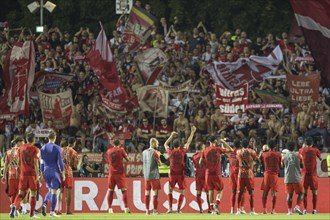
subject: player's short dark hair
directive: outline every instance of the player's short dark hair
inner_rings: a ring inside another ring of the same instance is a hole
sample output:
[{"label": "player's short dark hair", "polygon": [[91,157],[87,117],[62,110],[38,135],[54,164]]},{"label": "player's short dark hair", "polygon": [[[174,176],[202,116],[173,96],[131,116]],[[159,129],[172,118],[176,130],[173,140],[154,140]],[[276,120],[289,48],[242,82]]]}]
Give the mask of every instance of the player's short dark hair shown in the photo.
[{"label": "player's short dark hair", "polygon": [[241,143],[242,147],[245,148],[249,148],[249,140],[245,138],[244,138]]},{"label": "player's short dark hair", "polygon": [[233,143],[233,146],[236,148],[241,148],[241,141],[239,139],[235,139]]},{"label": "player's short dark hair", "polygon": [[216,136],[210,136],[208,139],[209,142],[214,143],[216,140],[217,139]]},{"label": "player's short dark hair", "polygon": [[309,146],[313,145],[313,138],[309,136],[307,138],[306,136],[305,143],[305,144]]},{"label": "player's short dark hair", "polygon": [[290,141],[287,143],[287,147],[289,151],[294,151],[295,150],[295,146],[294,142]]},{"label": "player's short dark hair", "polygon": [[54,140],[56,137],[56,133],[54,131],[50,131],[48,135],[48,139]]},{"label": "player's short dark hair", "polygon": [[29,133],[27,133],[26,136],[26,140],[29,144],[30,143],[34,142],[35,138],[35,134],[31,132]]},{"label": "player's short dark hair", "polygon": [[69,137],[68,139],[68,143],[69,145],[73,145],[76,141],[77,140],[73,137]]},{"label": "player's short dark hair", "polygon": [[179,148],[180,146],[180,140],[178,139],[174,139],[173,144],[174,149],[175,148]]},{"label": "player's short dark hair", "polygon": [[115,146],[119,146],[121,143],[119,139],[117,137],[113,142],[113,143]]},{"label": "player's short dark hair", "polygon": [[276,141],[274,139],[270,139],[272,140],[269,140],[268,145],[271,150],[273,150],[276,146]]}]

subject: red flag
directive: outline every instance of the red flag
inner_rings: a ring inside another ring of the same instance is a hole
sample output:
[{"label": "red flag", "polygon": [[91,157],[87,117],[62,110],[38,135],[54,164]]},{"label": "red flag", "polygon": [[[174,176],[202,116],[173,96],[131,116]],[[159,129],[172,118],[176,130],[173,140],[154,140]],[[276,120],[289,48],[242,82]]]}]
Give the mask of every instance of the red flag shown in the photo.
[{"label": "red flag", "polygon": [[321,68],[321,75],[324,80],[327,87],[330,87],[330,14],[330,1],[322,0],[310,0],[306,1],[298,0],[290,0],[292,6],[295,14],[296,19],[304,34],[306,42],[309,47],[317,65]]},{"label": "red flag", "polygon": [[112,60],[112,56],[108,42],[102,26],[101,24],[101,30],[96,40],[95,45],[88,53],[86,56],[86,59],[89,63],[92,70],[94,71],[103,87],[108,91],[106,96],[109,100],[109,102],[116,104],[125,108],[124,106],[127,99],[127,93],[121,83],[119,79],[118,72],[115,64]]},{"label": "red flag", "polygon": [[30,90],[33,83],[35,74],[35,58],[33,42],[31,41],[25,41],[23,44],[21,43],[16,44],[8,53],[5,60],[4,65],[4,69],[5,93],[4,98],[7,102],[9,109],[5,106],[1,106],[2,112],[6,112],[18,113],[22,113],[29,116]]}]

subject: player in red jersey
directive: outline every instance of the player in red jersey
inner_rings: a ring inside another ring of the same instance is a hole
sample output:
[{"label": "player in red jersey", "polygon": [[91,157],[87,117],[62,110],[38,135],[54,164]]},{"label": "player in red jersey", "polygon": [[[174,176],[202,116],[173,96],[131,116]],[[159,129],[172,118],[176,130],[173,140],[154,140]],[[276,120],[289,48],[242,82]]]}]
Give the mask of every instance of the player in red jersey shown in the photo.
[{"label": "player in red jersey", "polygon": [[[242,197],[245,189],[246,188],[250,195],[250,204],[251,210],[250,214],[253,215],[257,215],[257,214],[254,210],[254,184],[253,163],[254,161],[258,160],[258,157],[255,151],[249,148],[249,142],[247,139],[243,139],[242,142],[243,149],[239,149],[237,152],[237,156],[239,163],[238,184],[238,204],[241,204]],[[238,214],[242,214],[241,208],[237,213]]]},{"label": "player in red jersey", "polygon": [[[202,189],[206,194],[208,193],[207,188],[205,182],[205,164],[199,164],[200,158],[204,157],[203,156],[203,152],[205,148],[205,144],[201,143],[197,146],[197,151],[192,157],[193,162],[196,170],[195,180],[196,184],[196,192],[197,190],[196,199],[199,207],[200,213],[203,213],[201,197]],[[211,213],[210,203],[209,200],[208,196],[205,197],[207,197],[207,201],[209,213]]]},{"label": "player in red jersey", "polygon": [[313,209],[312,214],[316,214],[317,212],[316,207],[317,209],[317,199],[318,181],[316,163],[316,159],[317,157],[320,161],[321,159],[321,155],[319,150],[315,148],[313,148],[313,140],[311,137],[307,137],[305,141],[305,147],[304,147],[299,150],[299,154],[302,156],[303,160],[304,166],[302,170],[302,174],[304,190],[304,209],[303,213],[307,215],[307,196],[308,188],[310,187],[313,197],[312,196]]},{"label": "player in red jersey", "polygon": [[276,140],[270,140],[268,144],[270,150],[266,152],[263,152],[260,157],[263,161],[264,165],[264,176],[263,181],[261,186],[261,190],[263,190],[262,202],[263,204],[263,214],[267,214],[266,204],[269,191],[271,191],[273,197],[272,201],[272,205],[271,214],[275,214],[276,197],[276,193],[278,190],[278,175],[279,169],[281,165],[281,160],[282,156],[281,153],[275,151],[276,144]]},{"label": "player in red jersey", "polygon": [[[233,151],[234,152],[228,153],[229,164],[230,174],[230,182],[232,190],[231,199],[231,214],[234,214],[234,209],[236,201],[237,185],[238,181],[239,163],[237,157],[237,149],[238,151],[241,147],[241,143],[239,140],[235,140],[234,142],[234,146]],[[243,194],[241,203],[237,208],[237,212],[240,207],[241,212],[245,213],[244,208],[244,194]]]},{"label": "player in red jersey", "polygon": [[109,187],[108,201],[109,209],[109,213],[113,213],[112,206],[113,197],[114,193],[115,186],[117,186],[122,192],[123,200],[125,208],[124,212],[126,213],[130,213],[130,211],[128,207],[127,196],[127,187],[124,167],[123,162],[123,158],[127,161],[129,161],[127,154],[124,149],[120,146],[121,144],[120,140],[116,138],[113,142],[113,147],[108,149],[107,154],[109,166],[108,189]]},{"label": "player in red jersey", "polygon": [[39,163],[39,149],[34,145],[35,141],[35,135],[32,133],[28,133],[26,136],[27,144],[21,145],[18,151],[19,161],[18,166],[20,171],[19,188],[19,194],[16,196],[14,204],[16,204],[11,208],[10,217],[14,219],[14,214],[20,203],[25,196],[28,189],[30,189],[30,207],[31,205],[30,213],[30,217],[37,218],[34,213],[36,204],[36,198],[38,186],[40,178]]},{"label": "player in red jersey", "polygon": [[172,213],[172,203],[173,197],[172,192],[177,182],[180,191],[180,195],[178,203],[177,213],[181,213],[181,207],[184,197],[184,190],[186,187],[184,172],[184,156],[187,151],[188,150],[197,127],[193,126],[191,128],[191,132],[186,144],[185,143],[184,147],[180,147],[180,140],[176,138],[173,142],[173,145],[174,149],[170,149],[169,144],[177,133],[176,132],[172,132],[170,136],[166,141],[164,145],[167,153],[169,157],[170,164],[169,183],[169,195],[168,193],[169,207],[167,213]]},{"label": "player in red jersey", "polygon": [[4,164],[4,174],[2,178],[3,182],[8,184],[8,193],[7,193],[10,198],[10,199],[11,204],[10,206],[11,208],[14,204],[15,199],[18,193],[19,183],[19,176],[18,165],[19,159],[18,154],[18,150],[21,145],[24,144],[24,139],[21,137],[17,137],[11,142],[14,146],[5,153]]},{"label": "player in red jersey", "polygon": [[62,148],[62,156],[64,163],[64,168],[65,178],[64,182],[61,178],[61,191],[59,195],[58,206],[58,210],[59,210],[57,214],[61,214],[62,206],[62,200],[64,189],[66,189],[66,214],[68,215],[72,214],[71,209],[70,211],[71,201],[71,193],[73,185],[73,175],[72,168],[76,169],[78,162],[78,153],[73,149],[75,146],[76,142],[75,138],[71,137],[69,138],[68,139],[68,146],[64,145]]},{"label": "player in red jersey", "polygon": [[[203,156],[199,162],[201,164],[205,162],[206,172],[205,178],[206,184],[208,191],[208,195],[212,212],[212,214],[219,214],[219,206],[223,191],[223,185],[221,167],[221,154],[229,153],[234,150],[221,138],[220,143],[226,148],[221,148],[216,146],[216,137],[212,135],[209,139],[210,146],[206,148],[203,152]],[[218,192],[216,200],[216,203],[214,203],[214,190],[217,190]]]}]

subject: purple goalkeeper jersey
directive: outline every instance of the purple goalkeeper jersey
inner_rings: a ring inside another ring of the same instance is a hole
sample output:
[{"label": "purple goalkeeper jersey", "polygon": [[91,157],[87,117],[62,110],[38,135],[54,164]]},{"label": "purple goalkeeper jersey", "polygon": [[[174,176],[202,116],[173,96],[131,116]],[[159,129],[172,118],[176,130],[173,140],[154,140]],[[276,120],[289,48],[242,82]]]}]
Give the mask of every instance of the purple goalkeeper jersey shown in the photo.
[{"label": "purple goalkeeper jersey", "polygon": [[47,143],[42,147],[40,151],[41,165],[41,171],[45,173],[52,172],[62,172],[64,169],[64,164],[63,162],[61,148],[57,145],[53,143]]}]

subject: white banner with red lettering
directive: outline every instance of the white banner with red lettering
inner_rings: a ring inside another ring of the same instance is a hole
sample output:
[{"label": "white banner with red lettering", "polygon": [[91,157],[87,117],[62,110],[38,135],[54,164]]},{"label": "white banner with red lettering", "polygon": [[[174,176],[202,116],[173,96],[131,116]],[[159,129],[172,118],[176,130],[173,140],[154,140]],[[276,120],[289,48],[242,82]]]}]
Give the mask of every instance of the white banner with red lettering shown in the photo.
[{"label": "white banner with red lettering", "polygon": [[49,94],[39,91],[39,96],[40,106],[42,111],[43,121],[46,125],[49,120],[53,121],[54,126],[58,129],[62,129],[70,125],[70,117],[72,112],[73,104],[72,98],[72,94],[71,90],[67,90],[67,91],[61,93],[53,94]]},{"label": "white banner with red lettering", "polygon": [[238,109],[242,109],[244,113],[248,100],[248,84],[246,84],[241,87],[235,90],[233,90],[227,89],[219,85],[216,85],[216,106],[220,108],[221,113],[227,116],[233,115],[236,114]]},{"label": "white banner with red lettering", "polygon": [[245,84],[249,84],[251,86],[255,85],[263,81],[264,77],[271,75],[272,71],[276,68],[283,59],[283,55],[281,50],[278,45],[268,57],[251,56],[248,58],[240,58],[234,62],[214,62],[207,65],[207,70],[211,75],[215,83],[224,87],[232,90],[240,88]]},{"label": "white banner with red lettering", "polygon": [[151,112],[155,114],[155,117],[162,117],[166,118],[167,117],[168,97],[168,92],[161,88],[157,86],[146,86],[142,87],[137,90],[137,94],[139,103],[139,105],[142,111],[146,111]]},{"label": "white banner with red lettering", "polygon": [[[109,208],[107,199],[108,195],[108,182],[107,178],[75,178],[72,191],[72,201],[71,210],[75,213],[107,213]],[[145,188],[143,178],[127,178],[128,208],[134,213],[145,213],[145,204],[144,200]],[[185,197],[182,204],[182,213],[199,213],[199,209],[196,200],[196,184],[194,178],[186,178],[186,184]],[[318,196],[318,205],[317,209],[319,213],[330,213],[330,208],[327,195],[330,195],[330,178],[318,178],[318,194],[323,196]],[[169,178],[161,178],[161,189],[159,192],[158,212],[165,213],[169,207],[168,201],[169,185]],[[222,213],[230,213],[231,190],[229,178],[223,178],[224,187],[222,199],[219,207]],[[283,178],[279,178],[279,186],[277,196],[277,204],[276,211],[279,213],[287,213],[286,198],[285,187]],[[261,212],[263,210],[261,201],[262,193],[260,187],[263,178],[255,178],[255,189],[254,193],[255,203],[255,212]],[[115,213],[123,213],[124,207],[122,200],[122,193],[116,186],[112,208]],[[5,196],[5,184],[0,183],[0,193],[3,197],[0,208],[0,213],[9,213],[10,199]],[[43,199],[48,191],[44,179],[38,200],[36,205],[36,209],[40,209],[43,203]],[[180,194],[176,187],[173,192],[173,210],[177,211],[177,205]],[[207,208],[206,195],[203,191],[201,198],[202,198],[202,207],[205,213],[207,213]],[[245,201],[245,210],[249,210],[249,202]],[[308,203],[312,205],[312,196],[308,196]],[[65,207],[65,199],[63,199],[62,207]],[[149,209],[153,209],[153,205],[151,201]],[[271,196],[268,196],[268,202],[271,203]],[[248,198],[248,194],[246,194],[246,200]]]}]

